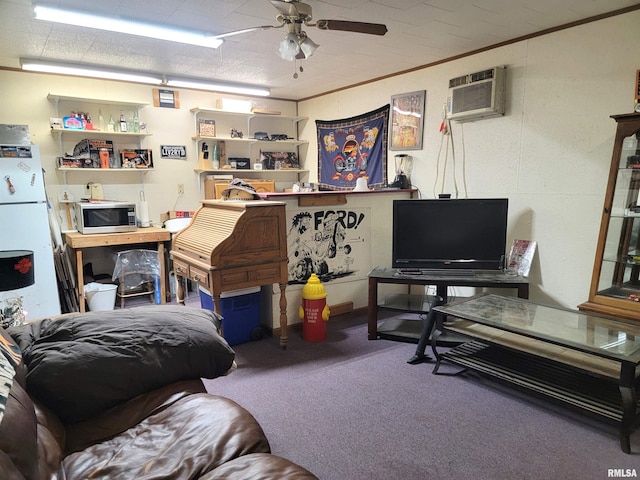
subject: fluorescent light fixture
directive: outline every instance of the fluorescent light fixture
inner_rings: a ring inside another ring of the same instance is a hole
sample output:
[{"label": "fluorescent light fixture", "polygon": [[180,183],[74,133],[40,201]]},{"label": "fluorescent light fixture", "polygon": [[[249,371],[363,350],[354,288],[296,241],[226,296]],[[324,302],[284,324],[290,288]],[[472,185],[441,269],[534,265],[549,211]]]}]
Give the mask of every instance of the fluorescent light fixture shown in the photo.
[{"label": "fluorescent light fixture", "polygon": [[46,61],[24,59],[20,59],[23,70],[38,72],[80,76],[114,80],[119,80],[137,83],[141,83],[159,85],[163,83],[163,79],[159,76],[156,77],[139,73],[113,69],[108,69],[101,67],[86,66]]},{"label": "fluorescent light fixture", "polygon": [[210,34],[194,32],[113,17],[102,16],[70,10],[61,9],[39,5],[35,5],[34,10],[36,19],[60,23],[133,35],[211,48],[218,48],[224,41]]},{"label": "fluorescent light fixture", "polygon": [[271,91],[267,88],[220,83],[187,79],[168,79],[166,85],[169,87],[188,88],[206,90],[229,93],[250,95],[255,96],[269,96]]}]

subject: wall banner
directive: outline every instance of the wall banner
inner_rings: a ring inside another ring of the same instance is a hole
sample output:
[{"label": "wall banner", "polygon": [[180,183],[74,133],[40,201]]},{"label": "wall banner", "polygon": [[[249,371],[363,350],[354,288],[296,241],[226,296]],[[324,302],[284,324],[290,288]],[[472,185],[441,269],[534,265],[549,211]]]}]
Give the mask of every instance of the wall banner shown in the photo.
[{"label": "wall banner", "polygon": [[349,281],[365,278],[371,269],[370,248],[370,208],[359,208],[359,209],[335,207],[325,209],[314,207],[313,209],[291,210],[287,209],[289,274],[289,285],[305,284],[312,273],[316,274],[322,282]]},{"label": "wall banner", "polygon": [[352,190],[355,186],[357,178],[365,177],[369,185],[374,187],[386,185],[387,179],[387,144],[388,138],[387,131],[390,105],[386,105],[376,110],[362,115],[341,120],[326,121],[316,120],[318,147],[318,170],[319,188],[327,190]]}]

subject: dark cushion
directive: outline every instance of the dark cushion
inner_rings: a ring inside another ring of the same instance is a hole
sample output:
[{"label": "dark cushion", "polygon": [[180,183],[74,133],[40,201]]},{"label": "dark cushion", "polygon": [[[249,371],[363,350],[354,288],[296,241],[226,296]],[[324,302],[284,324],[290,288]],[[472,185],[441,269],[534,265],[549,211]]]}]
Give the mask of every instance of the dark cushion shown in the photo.
[{"label": "dark cushion", "polygon": [[16,339],[23,353],[23,359],[28,369],[27,390],[46,405],[66,423],[79,422],[138,395],[176,381],[197,378],[214,378],[224,374],[232,367],[235,353],[218,333],[220,317],[210,310],[164,305],[110,311],[72,314],[53,320],[49,319],[8,329],[11,336]]}]

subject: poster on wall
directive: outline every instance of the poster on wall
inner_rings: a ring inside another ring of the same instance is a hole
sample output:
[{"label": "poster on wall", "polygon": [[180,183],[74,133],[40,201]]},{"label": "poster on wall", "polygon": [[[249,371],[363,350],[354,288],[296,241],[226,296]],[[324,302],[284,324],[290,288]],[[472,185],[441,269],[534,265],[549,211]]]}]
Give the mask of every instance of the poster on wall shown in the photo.
[{"label": "poster on wall", "polygon": [[422,149],[423,135],[424,114],[426,98],[426,90],[391,96],[391,127],[390,150],[417,150]]},{"label": "poster on wall", "polygon": [[340,120],[326,121],[316,120],[318,147],[318,181],[320,189],[329,190],[353,190],[358,178],[365,177],[370,187],[382,186],[386,184],[387,178],[387,129],[390,107],[387,105],[377,110],[358,116]]},{"label": "poster on wall", "polygon": [[365,278],[370,270],[370,208],[321,208],[315,207],[307,209],[291,210],[287,209],[289,285],[305,284],[312,273],[316,274],[322,283],[344,281],[351,281]]}]

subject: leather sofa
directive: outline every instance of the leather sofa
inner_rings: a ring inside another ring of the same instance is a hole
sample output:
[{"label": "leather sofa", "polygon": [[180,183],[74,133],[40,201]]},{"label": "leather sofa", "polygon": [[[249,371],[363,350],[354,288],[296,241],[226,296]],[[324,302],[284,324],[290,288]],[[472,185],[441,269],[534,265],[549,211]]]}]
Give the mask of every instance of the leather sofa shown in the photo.
[{"label": "leather sofa", "polygon": [[255,417],[232,400],[207,393],[200,378],[214,378],[228,373],[234,366],[234,352],[218,334],[220,317],[210,311],[179,306],[150,306],[130,309],[67,315],[0,330],[0,477],[4,480],[143,479],[316,479],[313,474],[283,457],[271,454],[268,440]]}]

